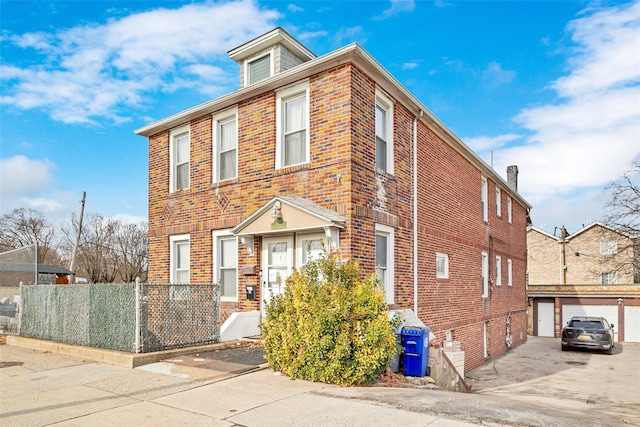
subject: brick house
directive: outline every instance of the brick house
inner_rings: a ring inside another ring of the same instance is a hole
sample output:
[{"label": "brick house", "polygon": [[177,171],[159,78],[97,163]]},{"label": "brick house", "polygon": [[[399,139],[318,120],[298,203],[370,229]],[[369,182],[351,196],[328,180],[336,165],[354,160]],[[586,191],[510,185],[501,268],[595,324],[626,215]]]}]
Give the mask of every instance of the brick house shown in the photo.
[{"label": "brick house", "polygon": [[430,327],[436,336],[432,343],[440,346],[446,337],[460,342],[466,354],[465,369],[474,368],[526,340],[527,304],[525,285],[526,258],[525,253],[529,205],[517,192],[517,167],[511,166],[507,182],[474,153],[357,43],[317,57],[280,27],[228,52],[231,59],[239,64],[241,88],[229,94],[140,128],[135,133],[149,138],[149,282],[221,283],[224,337],[257,332],[265,300],[283,290],[286,276],[324,248],[344,259],[355,259],[366,273],[379,272],[390,308],[411,310],[416,320]]},{"label": "brick house", "polygon": [[615,341],[640,342],[640,286],[637,272],[634,268],[634,259],[637,255],[637,239],[594,221],[572,235],[561,229],[558,236],[533,227],[527,229],[527,272],[529,303],[532,308],[529,313],[529,333],[533,335],[559,337],[562,328],[572,316],[580,315],[603,316],[616,326],[615,331]]}]

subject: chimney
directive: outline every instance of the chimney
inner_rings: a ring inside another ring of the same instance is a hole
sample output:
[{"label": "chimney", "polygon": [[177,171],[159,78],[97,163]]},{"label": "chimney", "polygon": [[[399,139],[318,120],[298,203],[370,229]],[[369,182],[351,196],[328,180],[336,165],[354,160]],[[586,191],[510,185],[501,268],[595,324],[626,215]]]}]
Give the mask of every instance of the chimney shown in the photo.
[{"label": "chimney", "polygon": [[517,165],[512,165],[507,167],[507,182],[511,189],[517,192],[518,188],[518,169]]}]

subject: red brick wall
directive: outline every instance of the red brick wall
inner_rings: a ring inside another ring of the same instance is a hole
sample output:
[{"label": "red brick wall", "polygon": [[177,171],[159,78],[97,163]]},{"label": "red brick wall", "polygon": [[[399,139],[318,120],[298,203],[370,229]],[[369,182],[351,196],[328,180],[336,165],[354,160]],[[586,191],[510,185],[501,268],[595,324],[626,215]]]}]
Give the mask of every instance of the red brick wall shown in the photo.
[{"label": "red brick wall", "polygon": [[[197,283],[212,281],[212,230],[234,227],[277,195],[298,195],[346,217],[346,228],[340,232],[341,256],[357,260],[366,272],[374,272],[375,254],[375,223],[392,226],[395,230],[395,303],[400,308],[413,308],[413,127],[414,115],[398,101],[394,106],[394,175],[380,176],[388,197],[384,210],[378,209],[375,163],[375,82],[354,65],[346,64],[309,77],[310,109],[310,164],[275,170],[276,140],[275,119],[276,93],[267,92],[238,104],[238,179],[218,184],[213,183],[212,120],[209,114],[191,121],[191,189],[169,194],[169,131],[150,137],[149,260],[151,282],[169,282],[169,235],[189,232],[191,239],[191,281]],[[495,183],[489,180],[489,223],[482,222],[480,202],[480,171],[420,121],[418,128],[419,200],[418,316],[437,334],[433,344],[440,344],[449,329],[467,352],[466,369],[472,369],[483,362],[483,323],[488,322],[489,355],[494,356],[505,351],[506,319],[510,310],[526,308],[525,283],[525,210],[513,200],[513,224],[507,224],[506,192],[503,188],[502,218],[495,216]],[[244,275],[239,271],[238,303],[224,303],[223,322],[232,311],[260,308],[260,276]],[[495,254],[502,255],[503,286],[494,286],[489,299],[481,298],[481,251],[489,253],[492,279],[495,275]],[[511,327],[515,346],[526,339],[526,312],[519,311],[511,314]],[[261,240],[256,238],[253,256],[249,256],[244,245],[239,244],[239,266],[254,265],[260,270]],[[448,253],[450,278],[445,280],[435,279],[435,252]],[[507,257],[513,260],[513,287],[507,287]],[[246,285],[256,285],[257,301],[246,301]],[[230,202],[223,211],[218,205],[218,199],[226,198]]]}]

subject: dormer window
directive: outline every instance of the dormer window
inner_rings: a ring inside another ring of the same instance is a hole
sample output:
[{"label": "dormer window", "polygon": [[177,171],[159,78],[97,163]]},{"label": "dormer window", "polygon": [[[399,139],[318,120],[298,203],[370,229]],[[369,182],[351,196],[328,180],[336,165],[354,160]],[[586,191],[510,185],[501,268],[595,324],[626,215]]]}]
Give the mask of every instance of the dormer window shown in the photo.
[{"label": "dormer window", "polygon": [[280,27],[229,51],[229,57],[238,63],[240,67],[240,87],[247,87],[253,85],[281,72],[285,71],[317,57],[304,46]]},{"label": "dormer window", "polygon": [[269,53],[251,60],[247,60],[246,65],[247,80],[247,85],[254,84],[271,76],[271,72],[272,68],[271,64],[271,60],[272,56],[270,51]]}]

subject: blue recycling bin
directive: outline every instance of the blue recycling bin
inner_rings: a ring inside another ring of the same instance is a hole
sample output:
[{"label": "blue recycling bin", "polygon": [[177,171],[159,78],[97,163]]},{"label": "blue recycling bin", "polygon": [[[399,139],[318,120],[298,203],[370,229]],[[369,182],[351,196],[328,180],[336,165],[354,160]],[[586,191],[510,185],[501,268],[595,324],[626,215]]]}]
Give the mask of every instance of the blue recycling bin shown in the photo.
[{"label": "blue recycling bin", "polygon": [[423,377],[427,375],[430,329],[426,327],[420,327],[404,326],[401,332],[402,344],[404,348],[403,361],[403,369],[404,375],[408,376]]}]

